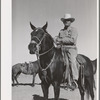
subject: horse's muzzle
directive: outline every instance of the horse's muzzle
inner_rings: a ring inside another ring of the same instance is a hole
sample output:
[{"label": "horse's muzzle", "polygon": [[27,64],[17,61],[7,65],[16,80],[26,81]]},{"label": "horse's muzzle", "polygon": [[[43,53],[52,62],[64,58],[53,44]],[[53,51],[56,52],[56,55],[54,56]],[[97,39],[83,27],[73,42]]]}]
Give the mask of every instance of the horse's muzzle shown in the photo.
[{"label": "horse's muzzle", "polygon": [[28,52],[31,54],[35,54],[36,53],[32,51]]},{"label": "horse's muzzle", "polygon": [[35,44],[31,43],[28,45],[28,48],[30,52],[30,54],[35,54],[36,48]]}]

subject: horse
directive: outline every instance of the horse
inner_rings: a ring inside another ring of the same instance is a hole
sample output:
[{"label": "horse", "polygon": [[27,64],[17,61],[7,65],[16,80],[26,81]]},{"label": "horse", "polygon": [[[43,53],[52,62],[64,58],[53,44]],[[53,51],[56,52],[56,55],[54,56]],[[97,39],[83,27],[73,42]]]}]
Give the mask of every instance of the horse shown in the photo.
[{"label": "horse", "polygon": [[15,84],[15,80],[18,86],[19,83],[17,79],[18,77],[21,73],[28,75],[33,75],[32,86],[34,86],[35,77],[37,74],[39,70],[39,68],[38,61],[33,61],[35,62],[31,62],[27,63],[28,62],[23,63],[19,63],[12,66],[12,77],[13,87]]},{"label": "horse", "polygon": [[[17,79],[18,77],[22,72],[22,70],[24,66],[24,63],[18,63],[12,66],[12,83],[13,81],[12,85],[14,86],[16,81],[17,85],[19,84],[19,83]],[[27,72],[25,69],[24,72]]]},{"label": "horse", "polygon": [[[29,52],[31,54],[36,54],[38,59],[39,67],[39,76],[41,81],[41,85],[43,93],[44,99],[47,100],[48,100],[48,96],[49,92],[48,92],[50,84],[51,85],[52,85],[54,89],[54,98],[55,100],[59,100],[60,88],[60,84],[62,83],[63,77],[64,72],[67,67],[65,65],[63,59],[63,57],[62,53],[61,48],[55,48],[54,43],[54,41],[52,37],[46,30],[48,25],[47,21],[46,24],[42,27],[35,27],[30,21],[30,26],[32,30],[31,35],[31,41],[28,46]],[[93,82],[93,67],[91,62],[89,58],[85,56],[80,54],[77,55],[82,58],[86,61],[82,64],[84,65],[84,69],[82,71],[80,66],[79,74],[79,78],[77,82],[81,97],[81,100],[85,100],[84,99],[85,90],[88,90],[92,100],[94,100]],[[84,88],[83,86],[82,79],[82,75],[84,78]]]}]

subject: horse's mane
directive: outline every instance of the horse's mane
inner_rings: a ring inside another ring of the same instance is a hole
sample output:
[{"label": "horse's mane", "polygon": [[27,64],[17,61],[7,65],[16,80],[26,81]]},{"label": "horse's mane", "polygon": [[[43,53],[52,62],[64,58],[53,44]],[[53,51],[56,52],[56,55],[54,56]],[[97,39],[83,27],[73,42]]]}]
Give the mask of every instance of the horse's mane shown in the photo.
[{"label": "horse's mane", "polygon": [[[61,52],[61,48],[55,48],[55,47],[54,45],[56,55],[63,54]],[[50,36],[52,35],[48,33],[46,29],[45,31],[48,36],[49,36],[50,40],[50,42],[54,43],[54,40],[52,36]]]},{"label": "horse's mane", "polygon": [[52,36],[50,36],[52,35],[48,33],[46,29],[45,31],[48,36],[49,36],[53,43],[54,41],[54,40]]}]

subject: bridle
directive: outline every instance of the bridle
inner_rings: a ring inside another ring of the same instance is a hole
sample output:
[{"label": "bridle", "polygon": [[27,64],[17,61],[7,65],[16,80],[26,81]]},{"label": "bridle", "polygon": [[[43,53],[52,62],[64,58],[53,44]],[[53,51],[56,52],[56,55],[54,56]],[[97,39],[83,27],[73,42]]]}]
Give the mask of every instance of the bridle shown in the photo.
[{"label": "bridle", "polygon": [[[34,40],[31,41],[31,43],[35,43],[37,48],[37,49],[35,53],[36,53],[36,55],[40,56],[44,55],[53,49],[54,45],[48,50],[42,53],[39,53],[40,49],[40,46],[43,40],[47,33],[45,31],[44,34],[42,38],[40,40],[37,36],[33,36],[33,38],[35,38],[40,42],[38,43]],[[44,30],[43,29],[43,31],[44,31]]]},{"label": "bridle", "polygon": [[[47,33],[45,31],[44,34],[42,38],[40,40],[37,36],[33,36],[33,38],[35,38],[40,42],[38,43],[34,40],[31,41],[31,43],[35,43],[37,48],[36,52],[35,53],[37,56],[38,61],[41,71],[45,71],[49,68],[53,61],[55,53],[53,56],[50,62],[47,67],[43,69],[40,64],[40,56],[45,55],[46,54],[54,48],[54,45],[48,50],[42,53],[39,53],[40,49],[40,46],[43,40]],[[43,29],[43,31],[44,31],[44,30]]]}]

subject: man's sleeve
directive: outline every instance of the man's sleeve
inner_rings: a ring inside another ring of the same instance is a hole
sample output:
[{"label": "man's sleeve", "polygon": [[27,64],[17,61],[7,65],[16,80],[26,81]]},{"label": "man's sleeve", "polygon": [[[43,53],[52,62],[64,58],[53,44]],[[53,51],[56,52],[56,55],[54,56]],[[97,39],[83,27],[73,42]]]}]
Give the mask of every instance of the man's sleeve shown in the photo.
[{"label": "man's sleeve", "polygon": [[78,34],[76,29],[74,28],[70,31],[72,32],[71,36],[67,36],[62,39],[62,42],[66,44],[72,44],[76,43],[77,38]]},{"label": "man's sleeve", "polygon": [[57,42],[61,42],[60,33],[59,31],[58,37],[57,35],[55,38],[56,43]]},{"label": "man's sleeve", "polygon": [[57,40],[58,36],[56,36],[53,38],[55,43],[57,42]]}]

